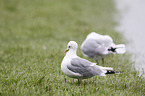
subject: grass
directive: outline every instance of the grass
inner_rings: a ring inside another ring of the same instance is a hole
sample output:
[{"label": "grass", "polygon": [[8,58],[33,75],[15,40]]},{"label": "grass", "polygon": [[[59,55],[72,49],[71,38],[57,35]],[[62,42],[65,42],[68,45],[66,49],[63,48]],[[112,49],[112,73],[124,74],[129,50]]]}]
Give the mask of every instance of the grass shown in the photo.
[{"label": "grass", "polygon": [[[80,95],[87,96],[91,95],[98,96],[102,95],[117,96],[141,96],[145,95],[145,80],[143,77],[139,77],[138,74],[132,66],[132,62],[130,62],[128,54],[120,55],[111,55],[105,58],[105,64],[102,66],[109,66],[114,68],[114,70],[121,71],[123,72],[123,74],[115,75],[110,75],[103,77],[97,76],[83,81],[81,85],[77,86],[77,80],[67,77],[66,84],[64,80],[64,75],[61,70],[61,62],[65,54],[64,53],[67,43],[71,40],[75,40],[80,46],[83,41],[90,32],[95,31],[101,34],[106,34],[110,35],[113,39],[115,43],[124,43],[119,33],[115,32],[114,28],[117,23],[113,21],[113,15],[116,11],[115,12],[114,4],[112,0],[32,0],[0,0],[0,95],[4,96],[8,95],[13,96],[41,96],[55,96],[61,95],[70,96],[76,96]],[[84,58],[81,52],[78,48],[77,55]],[[93,60],[87,59],[93,62]]]}]

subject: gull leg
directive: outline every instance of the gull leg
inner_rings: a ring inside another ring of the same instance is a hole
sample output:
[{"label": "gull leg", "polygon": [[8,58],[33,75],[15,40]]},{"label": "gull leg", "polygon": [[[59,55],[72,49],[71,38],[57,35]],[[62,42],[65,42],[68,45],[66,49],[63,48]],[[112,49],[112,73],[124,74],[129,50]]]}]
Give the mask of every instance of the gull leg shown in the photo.
[{"label": "gull leg", "polygon": [[78,79],[78,84],[79,86],[82,80],[80,79]]},{"label": "gull leg", "polygon": [[95,60],[98,65],[99,63],[99,61],[97,60]]},{"label": "gull leg", "polygon": [[67,81],[65,75],[64,78],[65,84],[66,82]]},{"label": "gull leg", "polygon": [[80,83],[80,79],[78,79],[78,86]]},{"label": "gull leg", "polygon": [[104,64],[104,58],[102,58],[102,64]]}]

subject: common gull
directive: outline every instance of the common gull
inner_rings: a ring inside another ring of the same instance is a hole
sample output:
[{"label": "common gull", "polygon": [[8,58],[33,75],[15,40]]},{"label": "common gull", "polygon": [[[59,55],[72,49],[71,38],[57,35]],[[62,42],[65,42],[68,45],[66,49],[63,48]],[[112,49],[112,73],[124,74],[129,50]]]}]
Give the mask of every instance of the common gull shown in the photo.
[{"label": "common gull", "polygon": [[124,54],[126,52],[125,45],[123,44],[115,45],[113,42],[112,38],[108,35],[101,35],[97,33],[93,32],[89,34],[84,41],[81,46],[81,50],[83,55],[86,57],[87,57],[91,58],[97,61],[102,59],[102,62],[104,62],[104,59],[103,58],[105,57],[109,54]]},{"label": "common gull", "polygon": [[96,63],[93,63],[85,59],[79,57],[79,55],[78,57],[76,53],[78,45],[75,41],[70,41],[67,46],[67,48],[65,52],[66,52],[66,54],[62,61],[61,65],[61,69],[65,75],[67,75],[69,77],[78,79],[78,81],[81,79],[85,79],[90,78],[97,75],[104,76],[106,76],[106,74],[110,74],[121,73],[117,71],[111,71],[114,69],[110,67],[104,67],[96,65]]}]

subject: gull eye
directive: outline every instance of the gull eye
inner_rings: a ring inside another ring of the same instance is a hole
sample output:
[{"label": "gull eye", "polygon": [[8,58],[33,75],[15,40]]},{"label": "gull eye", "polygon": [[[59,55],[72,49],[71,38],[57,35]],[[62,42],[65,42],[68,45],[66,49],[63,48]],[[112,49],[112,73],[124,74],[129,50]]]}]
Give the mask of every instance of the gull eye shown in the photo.
[{"label": "gull eye", "polygon": [[70,48],[70,46],[67,47]]}]

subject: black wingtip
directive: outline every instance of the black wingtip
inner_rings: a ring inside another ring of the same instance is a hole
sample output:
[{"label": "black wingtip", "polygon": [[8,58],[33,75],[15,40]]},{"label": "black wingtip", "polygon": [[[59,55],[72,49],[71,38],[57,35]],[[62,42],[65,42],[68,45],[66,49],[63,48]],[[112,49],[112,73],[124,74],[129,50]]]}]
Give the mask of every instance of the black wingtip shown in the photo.
[{"label": "black wingtip", "polygon": [[108,71],[104,74],[120,74],[124,72],[122,72],[116,71],[106,70]]},{"label": "black wingtip", "polygon": [[116,49],[118,48],[114,48],[112,47],[107,50],[109,51],[116,52]]}]

